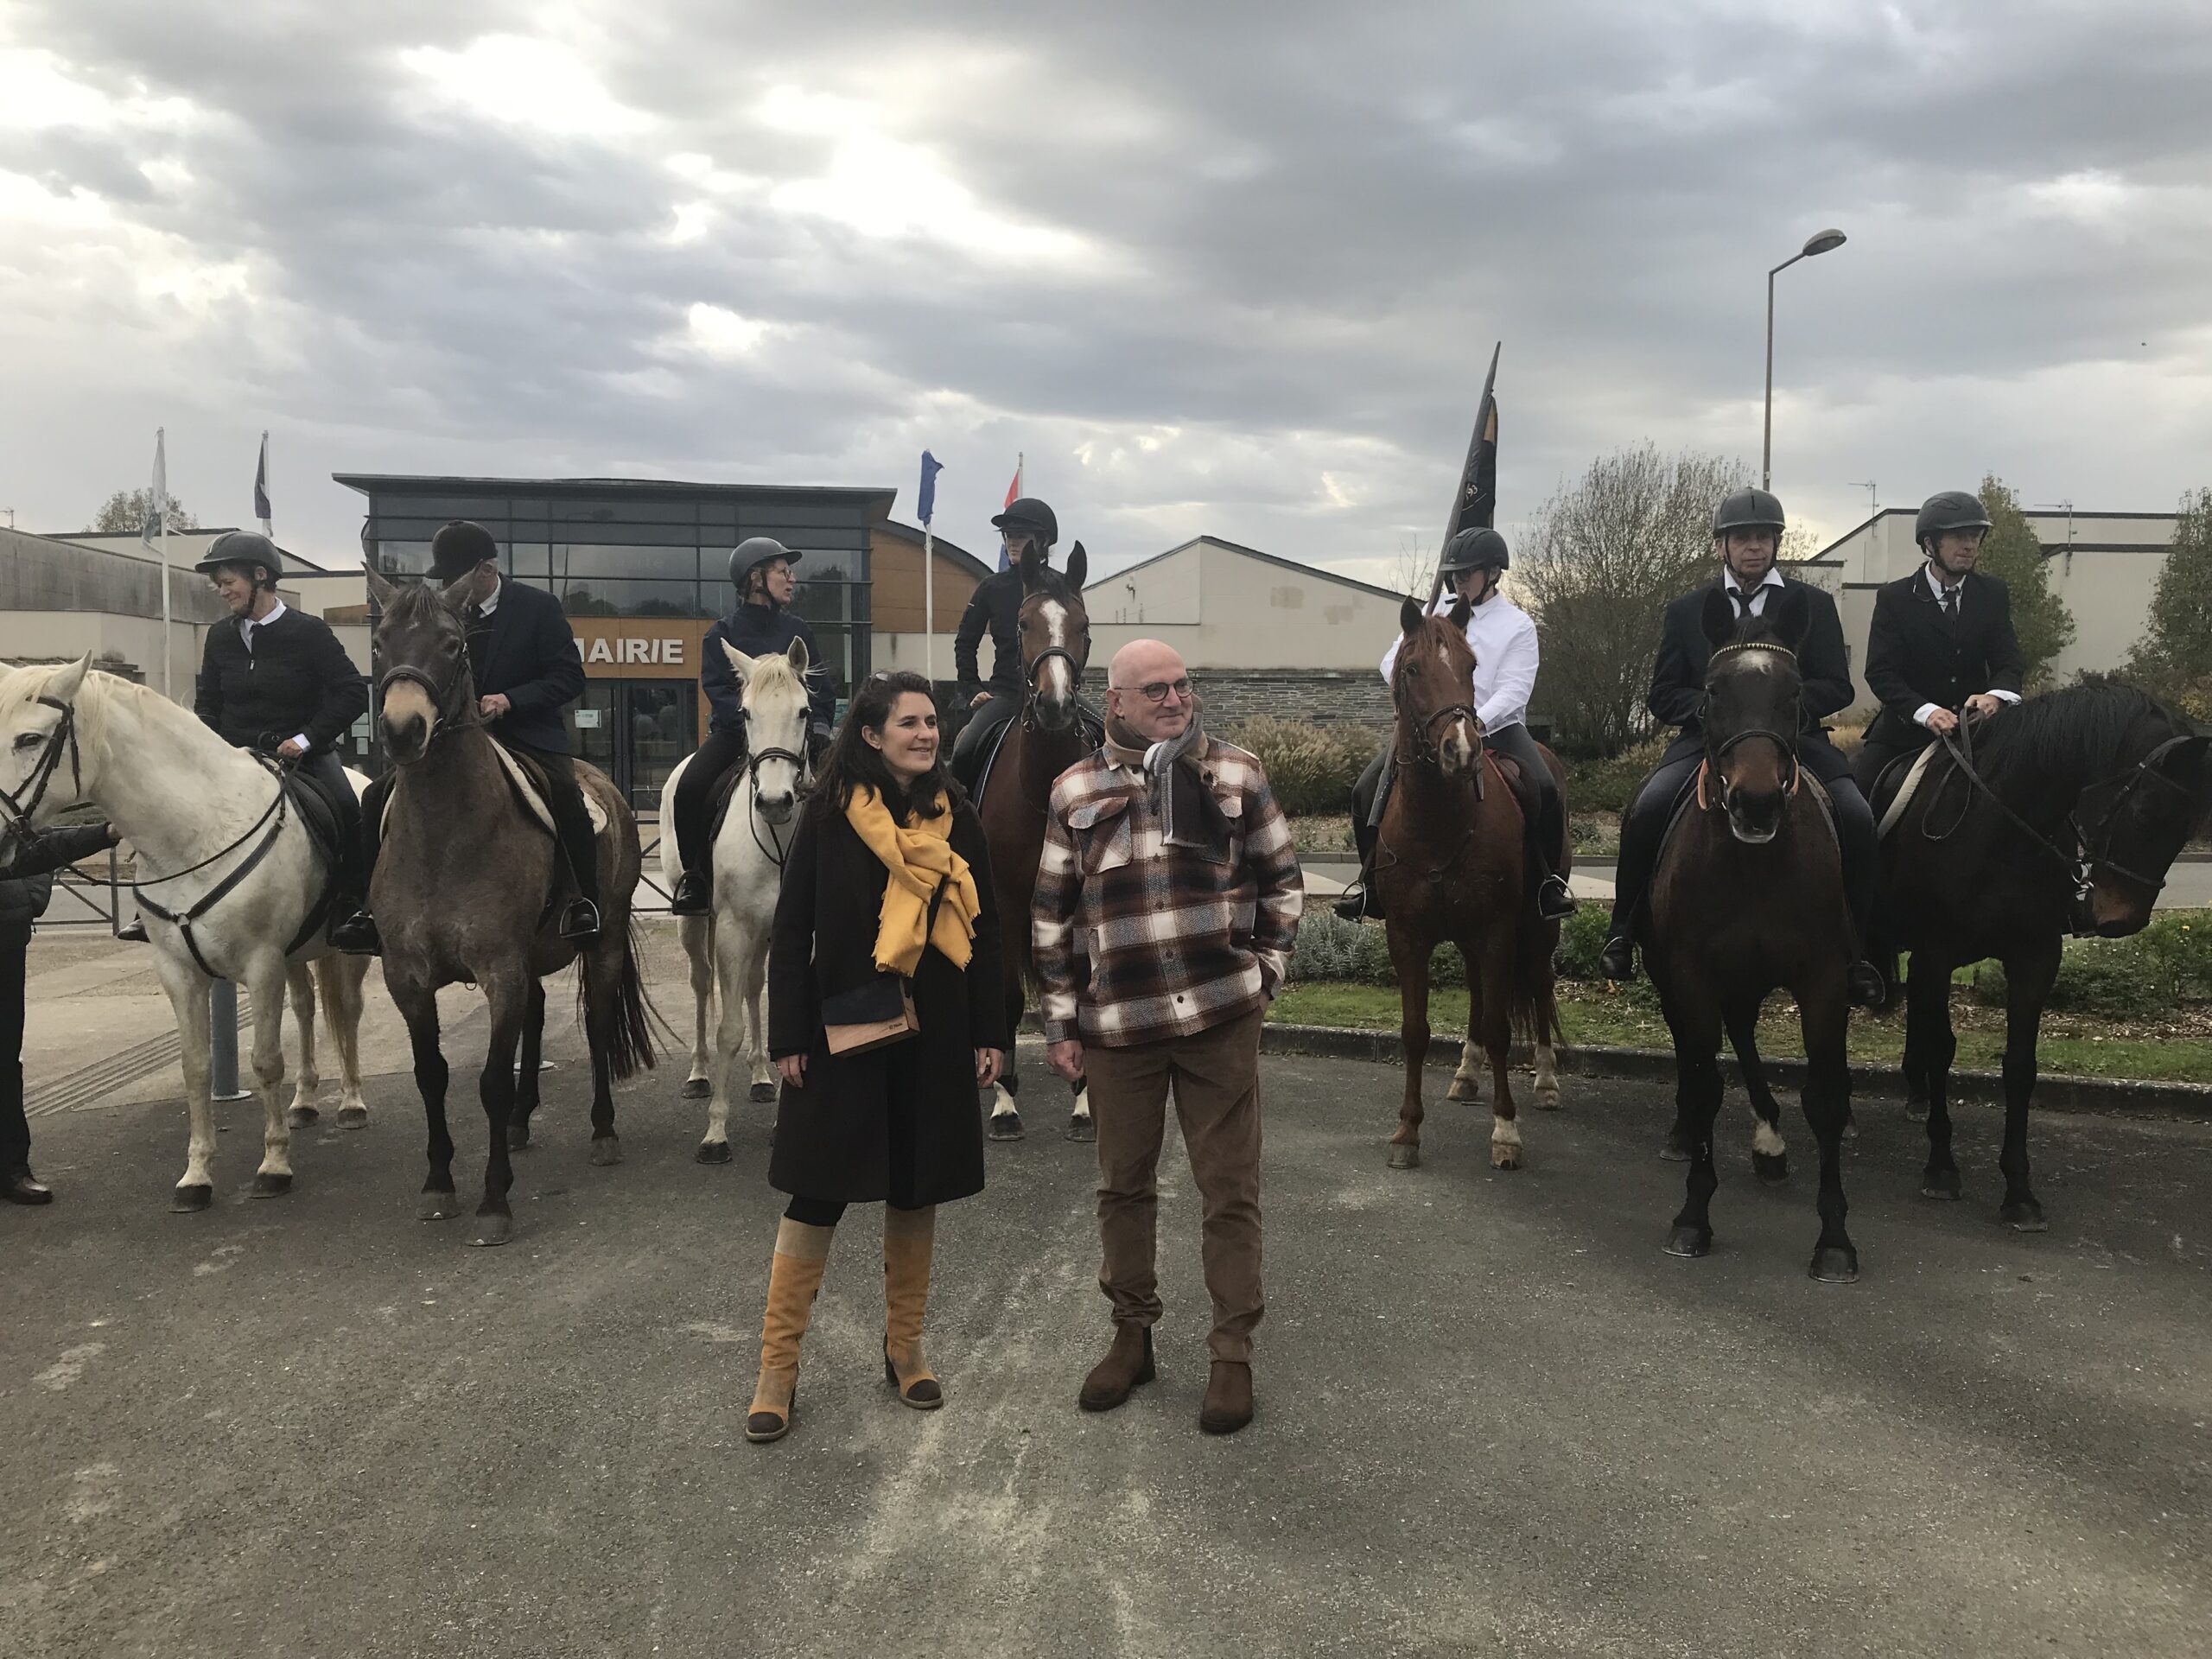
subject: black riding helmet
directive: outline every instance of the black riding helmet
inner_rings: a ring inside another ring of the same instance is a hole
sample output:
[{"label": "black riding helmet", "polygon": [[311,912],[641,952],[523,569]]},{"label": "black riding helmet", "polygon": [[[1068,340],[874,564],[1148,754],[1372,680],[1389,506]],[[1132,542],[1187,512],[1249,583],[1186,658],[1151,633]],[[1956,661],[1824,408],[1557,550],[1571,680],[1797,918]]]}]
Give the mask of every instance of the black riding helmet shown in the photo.
[{"label": "black riding helmet", "polygon": [[1764,489],[1748,486],[1727,494],[1715,511],[1712,533],[1716,539],[1734,529],[1766,528],[1773,530],[1778,537],[1786,528],[1786,519],[1778,498]]},{"label": "black riding helmet", "polygon": [[1510,568],[1509,548],[1504,537],[1493,528],[1477,526],[1465,529],[1455,534],[1446,544],[1440,569],[1446,577],[1468,570],[1487,568],[1502,571]]},{"label": "black riding helmet", "polygon": [[448,522],[435,533],[430,544],[430,577],[442,586],[448,586],[470,573],[486,560],[498,560],[499,545],[486,527],[473,521],[456,520]]},{"label": "black riding helmet", "polygon": [[738,590],[741,599],[747,594],[751,574],[758,566],[777,560],[782,560],[788,565],[796,564],[804,555],[790,550],[774,537],[757,535],[746,539],[735,548],[730,556],[728,569],[730,582]]},{"label": "black riding helmet", "polygon": [[1052,510],[1042,499],[1021,497],[1010,504],[989,522],[1001,531],[1021,531],[1033,536],[1041,546],[1049,548],[1058,541],[1057,518]]},{"label": "black riding helmet", "polygon": [[1937,538],[1945,532],[1979,529],[1986,534],[1993,529],[1992,522],[1981,501],[1972,493],[1948,490],[1932,496],[1923,504],[1916,520],[1916,542],[1924,550],[1931,550]]},{"label": "black riding helmet", "polygon": [[[207,549],[205,555],[193,569],[212,578],[226,569],[237,568],[257,585],[275,590],[282,567],[281,557],[270,538],[255,531],[232,531],[217,537]],[[256,575],[257,567],[267,575]]]}]

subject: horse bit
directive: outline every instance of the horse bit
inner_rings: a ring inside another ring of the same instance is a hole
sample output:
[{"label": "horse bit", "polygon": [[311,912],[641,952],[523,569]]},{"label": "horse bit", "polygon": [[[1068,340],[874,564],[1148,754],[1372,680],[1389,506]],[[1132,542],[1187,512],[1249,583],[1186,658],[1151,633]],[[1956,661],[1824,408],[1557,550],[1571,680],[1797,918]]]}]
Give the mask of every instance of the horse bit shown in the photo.
[{"label": "horse bit", "polygon": [[[1713,810],[1713,804],[1707,799],[1707,777],[1715,773],[1736,747],[1750,739],[1764,737],[1775,742],[1789,761],[1789,774],[1784,792],[1793,797],[1799,791],[1802,772],[1795,739],[1762,726],[1752,726],[1730,734],[1715,744],[1708,741],[1707,755],[1701,759],[1697,781],[1698,803],[1701,810]],[[1796,664],[1796,653],[1786,646],[1769,641],[1761,640],[1723,647],[1714,652],[1707,664],[1707,681],[1699,717],[1701,727],[1713,700],[1712,666],[1726,658],[1745,652],[1769,652]],[[1792,707],[1799,710],[1802,727],[1802,687],[1792,698]],[[1726,779],[1722,779],[1722,805],[1726,803]]]}]

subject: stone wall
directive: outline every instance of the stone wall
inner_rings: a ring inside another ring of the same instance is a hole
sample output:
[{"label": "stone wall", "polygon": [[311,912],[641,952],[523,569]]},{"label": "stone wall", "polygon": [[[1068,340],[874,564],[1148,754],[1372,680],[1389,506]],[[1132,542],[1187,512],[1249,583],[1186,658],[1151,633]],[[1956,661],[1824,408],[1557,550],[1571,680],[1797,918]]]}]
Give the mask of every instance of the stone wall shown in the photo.
[{"label": "stone wall", "polygon": [[1219,732],[1262,715],[1320,725],[1352,724],[1382,729],[1392,724],[1392,707],[1388,687],[1375,671],[1276,669],[1273,670],[1194,671],[1193,678],[1204,703],[1209,728]]}]

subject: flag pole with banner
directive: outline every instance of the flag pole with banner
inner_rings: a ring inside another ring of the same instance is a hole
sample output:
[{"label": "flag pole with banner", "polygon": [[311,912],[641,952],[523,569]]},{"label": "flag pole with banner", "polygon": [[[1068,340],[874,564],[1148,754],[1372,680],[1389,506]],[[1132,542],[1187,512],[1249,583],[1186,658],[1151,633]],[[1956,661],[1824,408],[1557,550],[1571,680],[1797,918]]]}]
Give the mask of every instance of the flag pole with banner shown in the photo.
[{"label": "flag pole with banner", "polygon": [[273,539],[273,521],[269,490],[269,469],[268,466],[269,433],[264,429],[261,435],[261,445],[253,489],[254,509],[264,535]]},{"label": "flag pole with banner", "polygon": [[142,543],[149,546],[158,545],[161,568],[160,581],[162,601],[162,689],[165,698],[172,694],[171,606],[168,545],[168,518],[165,462],[165,429],[157,429],[156,451],[145,522],[142,533]]},{"label": "flag pole with banner", "polygon": [[942,467],[927,449],[922,452],[920,478],[918,496],[918,514],[925,531],[924,555],[925,600],[925,677],[931,683],[934,701],[934,604],[933,514],[936,479]]},{"label": "flag pole with banner", "polygon": [[[1444,535],[1445,548],[1459,531],[1471,527],[1494,527],[1496,512],[1498,420],[1494,386],[1503,341],[1495,346],[1463,469]],[[1445,585],[1440,547],[1439,566],[1427,599],[1433,609]]]},{"label": "flag pole with banner", "polygon": [[[1002,512],[1011,507],[1015,500],[1020,497],[1023,487],[1024,454],[1018,451],[1016,470],[1002,505]],[[1004,570],[1010,568],[1003,540],[1001,540],[999,556],[998,569]]]}]

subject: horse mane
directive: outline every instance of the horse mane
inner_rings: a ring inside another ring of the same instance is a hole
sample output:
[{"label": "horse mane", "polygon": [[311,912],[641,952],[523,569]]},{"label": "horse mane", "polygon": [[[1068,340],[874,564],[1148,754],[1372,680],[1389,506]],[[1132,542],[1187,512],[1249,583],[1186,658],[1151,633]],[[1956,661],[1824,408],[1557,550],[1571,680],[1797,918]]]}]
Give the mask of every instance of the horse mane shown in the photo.
[{"label": "horse mane", "polygon": [[442,612],[449,617],[454,613],[444,603],[442,591],[425,582],[398,584],[392,596],[382,607],[385,618],[408,626],[435,620],[437,613]]},{"label": "horse mane", "polygon": [[2170,707],[2134,685],[2108,676],[2090,676],[2072,685],[2022,701],[1990,724],[1974,747],[1977,766],[1991,786],[2012,799],[2064,788],[2075,789],[2122,765],[2130,735],[2147,721],[2162,724],[2176,735],[2193,733],[2190,722]]},{"label": "horse mane", "polygon": [[753,658],[751,667],[747,674],[742,702],[746,708],[753,708],[756,693],[763,696],[774,692],[786,692],[804,702],[809,694],[800,675],[783,652],[772,652]]}]

